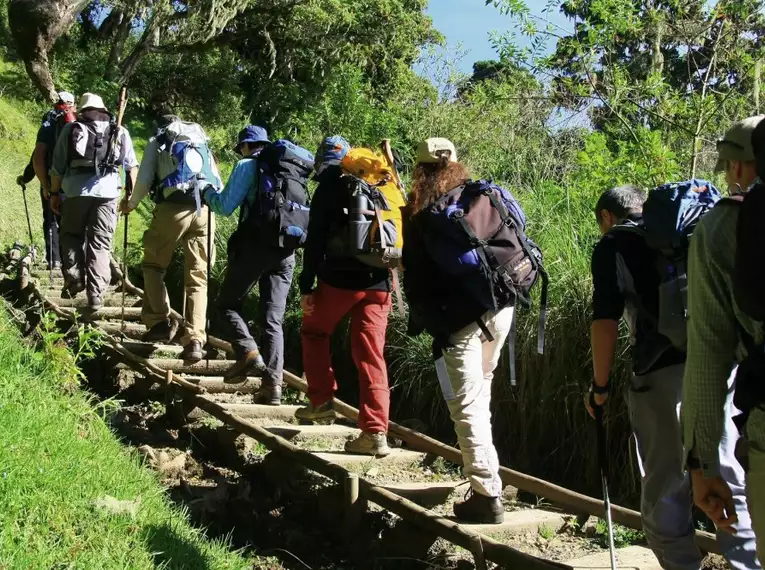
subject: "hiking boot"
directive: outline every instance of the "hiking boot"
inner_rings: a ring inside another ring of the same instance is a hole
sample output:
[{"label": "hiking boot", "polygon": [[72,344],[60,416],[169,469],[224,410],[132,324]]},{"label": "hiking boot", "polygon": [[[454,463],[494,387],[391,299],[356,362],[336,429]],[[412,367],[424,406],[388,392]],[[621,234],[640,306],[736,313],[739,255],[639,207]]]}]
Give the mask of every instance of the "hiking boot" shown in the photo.
[{"label": "hiking boot", "polygon": [[346,442],[344,448],[347,453],[375,456],[376,457],[384,457],[390,454],[391,450],[387,442],[387,438],[385,432],[375,433],[363,432],[356,438]]},{"label": "hiking boot", "polygon": [[282,385],[277,385],[263,384],[257,392],[253,396],[253,403],[263,405],[277,406],[281,405],[282,389]]},{"label": "hiking boot", "polygon": [[456,502],[453,507],[453,511],[455,516],[460,522],[478,524],[501,524],[504,520],[504,509],[499,497],[489,497],[475,492],[471,488],[465,496],[465,500]]},{"label": "hiking boot", "polygon": [[150,328],[140,339],[144,342],[158,342],[171,343],[178,329],[178,325],[172,318],[158,323]]},{"label": "hiking boot", "polygon": [[228,379],[246,377],[248,373],[253,371],[259,373],[266,371],[266,365],[259,351],[257,349],[248,352],[242,357],[237,360],[228,370],[223,373],[223,378]]},{"label": "hiking boot", "polygon": [[96,301],[81,309],[80,313],[80,317],[82,321],[87,322],[92,322],[98,319],[96,314],[102,307],[101,301]]},{"label": "hiking boot", "polygon": [[324,422],[333,421],[336,417],[331,400],[315,407],[310,403],[306,406],[299,408],[295,413],[295,417],[299,420],[309,422]]},{"label": "hiking boot", "polygon": [[192,363],[200,361],[204,356],[202,349],[201,341],[196,340],[191,340],[184,348],[181,354],[181,359],[188,362]]}]

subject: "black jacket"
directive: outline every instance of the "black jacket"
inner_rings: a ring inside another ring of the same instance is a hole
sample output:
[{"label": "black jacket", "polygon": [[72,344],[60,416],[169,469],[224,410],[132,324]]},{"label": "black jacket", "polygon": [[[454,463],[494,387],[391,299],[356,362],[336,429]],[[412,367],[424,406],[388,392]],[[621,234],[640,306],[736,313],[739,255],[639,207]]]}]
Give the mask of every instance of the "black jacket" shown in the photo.
[{"label": "black jacket", "polygon": [[299,286],[302,294],[309,294],[313,291],[316,279],[336,288],[358,291],[365,290],[391,291],[388,269],[373,268],[354,258],[337,258],[328,256],[327,245],[333,233],[347,224],[347,214],[343,214],[343,209],[348,207],[345,190],[339,187],[339,181],[342,173],[339,164],[325,163],[314,178],[319,184],[312,198],[307,240],[304,247],[303,269],[299,279]]}]

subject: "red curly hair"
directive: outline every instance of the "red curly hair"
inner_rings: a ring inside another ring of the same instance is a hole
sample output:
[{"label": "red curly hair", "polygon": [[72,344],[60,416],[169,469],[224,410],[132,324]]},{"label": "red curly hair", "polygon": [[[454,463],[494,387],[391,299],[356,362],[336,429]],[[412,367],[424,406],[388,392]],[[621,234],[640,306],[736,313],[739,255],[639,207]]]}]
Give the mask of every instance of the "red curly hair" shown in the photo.
[{"label": "red curly hair", "polygon": [[413,175],[412,190],[410,196],[410,202],[414,213],[419,212],[436,202],[442,195],[470,180],[470,174],[466,167],[458,162],[450,162],[447,155],[438,163],[422,163],[417,166]]}]

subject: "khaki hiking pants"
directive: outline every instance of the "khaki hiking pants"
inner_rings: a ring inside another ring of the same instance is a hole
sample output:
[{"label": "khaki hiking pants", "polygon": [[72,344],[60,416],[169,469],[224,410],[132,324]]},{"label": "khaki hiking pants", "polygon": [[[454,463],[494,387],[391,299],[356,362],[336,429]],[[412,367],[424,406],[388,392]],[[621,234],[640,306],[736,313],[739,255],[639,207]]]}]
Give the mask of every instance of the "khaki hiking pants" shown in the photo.
[{"label": "khaki hiking pants", "polygon": [[[194,206],[164,202],[155,207],[152,221],[143,238],[144,256],[143,267],[145,287],[142,320],[148,329],[169,318],[171,308],[164,280],[165,274],[177,245],[182,241],[184,256],[185,322],[181,343],[184,347],[194,339],[204,343],[206,338],[207,290],[207,262],[208,208],[204,207],[198,217]],[[214,238],[215,220],[213,215],[211,232]],[[212,260],[214,264],[215,248],[213,239]]]},{"label": "khaki hiking pants", "polygon": [[450,346],[443,350],[441,358],[437,359],[435,365],[441,388],[453,421],[463,459],[463,470],[471,485],[473,491],[485,496],[500,497],[503,487],[499,472],[499,459],[493,443],[490,406],[493,376],[512,324],[515,307],[507,307],[496,313],[488,312],[482,317],[486,327],[494,337],[494,341],[487,341],[477,323],[471,324],[450,336]]},{"label": "khaki hiking pants", "polygon": [[111,247],[117,220],[117,199],[78,196],[64,199],[61,208],[62,216],[60,230],[60,240],[63,256],[63,272],[67,288],[73,295],[85,289],[90,306],[97,306],[101,304],[103,296],[111,280]]}]

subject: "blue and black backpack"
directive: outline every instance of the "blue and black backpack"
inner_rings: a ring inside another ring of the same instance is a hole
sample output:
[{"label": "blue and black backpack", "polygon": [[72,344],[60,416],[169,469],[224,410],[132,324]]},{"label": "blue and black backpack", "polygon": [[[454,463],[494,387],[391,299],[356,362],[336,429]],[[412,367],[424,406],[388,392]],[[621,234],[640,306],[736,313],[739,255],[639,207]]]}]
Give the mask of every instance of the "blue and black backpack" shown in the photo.
[{"label": "blue and black backpack", "polygon": [[310,210],[309,203],[308,180],[314,168],[314,154],[288,140],[280,139],[266,146],[256,158],[258,162],[258,186],[254,202],[249,208],[243,208],[241,221],[248,221],[258,227],[262,235],[275,246],[287,249],[293,249],[303,246],[306,240]]},{"label": "blue and black backpack", "polygon": [[152,194],[154,200],[157,204],[167,200],[175,202],[193,202],[200,215],[202,202],[201,196],[205,189],[212,186],[218,189],[220,185],[220,180],[214,166],[214,162],[207,136],[202,127],[195,123],[175,121],[158,132],[156,139],[158,152],[169,154],[175,166],[174,170],[156,181]]},{"label": "blue and black backpack", "polygon": [[643,206],[643,225],[625,224],[614,229],[632,231],[643,234],[648,246],[657,252],[657,268],[660,278],[658,315],[651,315],[643,311],[645,317],[655,323],[658,332],[669,339],[678,350],[685,351],[687,346],[687,274],[688,252],[692,235],[701,218],[722,199],[721,192],[710,182],[699,178],[687,181],[665,184],[650,191],[647,199]]}]

